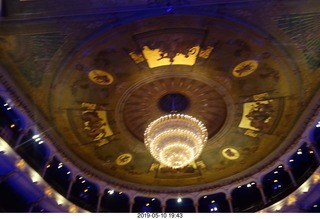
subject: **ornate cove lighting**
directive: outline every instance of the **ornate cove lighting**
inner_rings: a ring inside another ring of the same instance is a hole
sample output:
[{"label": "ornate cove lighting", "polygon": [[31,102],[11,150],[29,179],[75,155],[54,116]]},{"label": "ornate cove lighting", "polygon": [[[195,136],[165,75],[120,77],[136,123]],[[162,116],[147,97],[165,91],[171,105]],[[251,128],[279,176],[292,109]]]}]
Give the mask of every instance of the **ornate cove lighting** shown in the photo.
[{"label": "ornate cove lighting", "polygon": [[144,134],[144,141],[152,156],[159,162],[164,165],[174,169],[183,168],[199,157],[208,138],[208,133],[206,128],[202,122],[192,116],[181,114],[170,114],[161,117],[150,123]]}]

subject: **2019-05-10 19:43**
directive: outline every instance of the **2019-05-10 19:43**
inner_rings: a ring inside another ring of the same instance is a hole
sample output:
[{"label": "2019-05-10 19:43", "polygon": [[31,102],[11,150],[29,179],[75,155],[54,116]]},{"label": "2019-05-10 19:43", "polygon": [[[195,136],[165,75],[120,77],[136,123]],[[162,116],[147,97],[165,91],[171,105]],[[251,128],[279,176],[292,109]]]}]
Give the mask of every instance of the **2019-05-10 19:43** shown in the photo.
[{"label": "2019-05-10 19:43", "polygon": [[137,218],[183,218],[183,213],[151,213],[146,212],[142,213],[137,213]]}]

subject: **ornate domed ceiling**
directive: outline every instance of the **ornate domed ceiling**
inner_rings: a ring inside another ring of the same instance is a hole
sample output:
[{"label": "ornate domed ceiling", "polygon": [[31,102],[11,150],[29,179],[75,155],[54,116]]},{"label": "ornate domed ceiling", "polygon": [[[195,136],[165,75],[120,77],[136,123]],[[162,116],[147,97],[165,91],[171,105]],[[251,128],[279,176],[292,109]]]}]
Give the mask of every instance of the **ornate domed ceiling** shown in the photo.
[{"label": "ornate domed ceiling", "polygon": [[[50,112],[56,127],[72,152],[88,164],[107,176],[141,185],[156,186],[193,186],[211,183],[246,173],[250,168],[274,157],[270,154],[279,148],[282,140],[288,134],[299,113],[298,101],[301,97],[301,83],[297,70],[285,53],[271,41],[269,36],[254,28],[225,19],[201,16],[169,15],[138,20],[94,35],[73,53],[55,77],[50,95]],[[178,94],[181,98],[179,112],[194,116],[205,123],[209,133],[209,140],[200,158],[189,166],[181,170],[175,170],[162,166],[151,157],[143,142],[143,133],[149,123],[161,116],[170,113],[170,94]]]},{"label": "ornate domed ceiling", "polygon": [[[104,21],[100,18],[94,21],[87,19],[83,31],[87,31],[85,37],[80,34],[82,22],[79,18],[75,18],[75,27],[55,23],[56,29],[60,29],[60,33],[46,33],[59,48],[52,59],[48,59],[41,84],[27,82],[27,76],[20,78],[25,73],[18,73],[13,77],[22,79],[19,83],[50,124],[49,132],[56,132],[65,144],[57,146],[66,157],[92,175],[111,183],[154,191],[163,191],[167,189],[190,190],[199,190],[208,186],[212,187],[235,181],[255,173],[279,158],[290,142],[285,142],[317,85],[316,74],[302,72],[307,66],[299,61],[303,54],[283,45],[283,40],[290,39],[274,27],[269,26],[264,15],[258,16],[258,11],[245,14],[229,7],[230,17],[220,13],[173,13],[131,19],[116,25],[110,25],[110,21]],[[208,129],[209,139],[200,157],[187,167],[177,170],[170,169],[156,162],[149,153],[143,142],[144,131],[150,122],[172,111],[171,100],[174,96],[176,103],[176,111],[196,117],[202,121]],[[28,52],[29,45],[22,42],[30,35],[5,37],[8,44],[6,50],[15,59],[23,59],[22,51]],[[38,68],[42,61],[42,54],[35,54],[39,61],[33,66]],[[281,17],[280,10],[266,13],[263,9],[265,16],[272,13]],[[30,63],[25,69],[29,69],[34,65]],[[47,55],[53,47],[48,47]],[[44,28],[49,30],[49,24]],[[21,65],[27,66],[25,61]],[[253,17],[257,19],[249,21]]]}]

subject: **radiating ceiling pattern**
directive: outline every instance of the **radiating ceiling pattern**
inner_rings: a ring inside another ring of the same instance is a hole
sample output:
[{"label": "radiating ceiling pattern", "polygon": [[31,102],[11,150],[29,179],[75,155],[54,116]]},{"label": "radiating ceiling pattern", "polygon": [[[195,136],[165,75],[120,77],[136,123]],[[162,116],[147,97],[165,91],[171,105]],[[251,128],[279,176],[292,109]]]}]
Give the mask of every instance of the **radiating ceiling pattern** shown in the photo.
[{"label": "radiating ceiling pattern", "polygon": [[320,43],[319,38],[315,36],[320,34],[320,25],[318,21],[320,17],[320,13],[310,13],[306,14],[290,14],[279,17],[277,20],[280,29],[281,29],[288,35],[293,42],[295,42],[299,49],[301,49],[311,69],[318,69],[320,66]]}]

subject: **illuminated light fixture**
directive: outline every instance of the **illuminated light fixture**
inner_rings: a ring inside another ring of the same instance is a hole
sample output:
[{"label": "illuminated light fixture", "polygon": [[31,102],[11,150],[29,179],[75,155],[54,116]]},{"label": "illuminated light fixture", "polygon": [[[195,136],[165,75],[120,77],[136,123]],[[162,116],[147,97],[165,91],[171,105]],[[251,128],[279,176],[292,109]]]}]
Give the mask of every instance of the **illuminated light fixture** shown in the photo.
[{"label": "illuminated light fixture", "polygon": [[23,170],[26,166],[26,163],[25,162],[22,158],[21,161],[20,159],[17,163],[16,161],[16,165],[19,169]]},{"label": "illuminated light fixture", "polygon": [[32,138],[32,139],[36,139],[39,138],[40,135],[36,134],[38,135],[34,135]]},{"label": "illuminated light fixture", "polygon": [[65,201],[61,198],[57,198],[56,201],[59,206],[62,206],[63,205]]},{"label": "illuminated light fixture", "polygon": [[69,212],[72,213],[77,213],[77,207],[75,205],[71,205],[69,208]]},{"label": "illuminated light fixture", "polygon": [[10,127],[10,128],[14,128],[15,126],[15,124],[11,124]]},{"label": "illuminated light fixture", "polygon": [[320,126],[320,122],[319,120],[316,126],[318,129]]},{"label": "illuminated light fixture", "polygon": [[114,190],[108,190],[108,194],[110,195],[114,194]]},{"label": "illuminated light fixture", "polygon": [[181,203],[182,201],[181,197],[180,199],[179,197],[177,200],[178,203]]},{"label": "illuminated light fixture", "polygon": [[191,116],[183,114],[170,114],[161,117],[150,123],[144,134],[144,141],[151,154],[157,161],[166,166],[176,169],[185,167],[199,157],[207,141],[208,135],[207,129],[201,121]]},{"label": "illuminated light fixture", "polygon": [[42,179],[38,173],[34,171],[31,171],[30,173],[30,177],[33,183],[37,184],[40,180],[41,183],[43,180]]},{"label": "illuminated light fixture", "polygon": [[283,203],[281,203],[277,204],[274,208],[274,211],[280,211],[283,206]]},{"label": "illuminated light fixture", "polygon": [[171,97],[171,110],[170,114],[162,116],[149,124],[144,133],[144,142],[153,158],[165,166],[175,169],[183,168],[185,167],[194,161],[200,156],[208,138],[208,133],[206,128],[202,122],[192,116],[183,114],[177,113],[175,105],[176,94],[169,94]]}]

